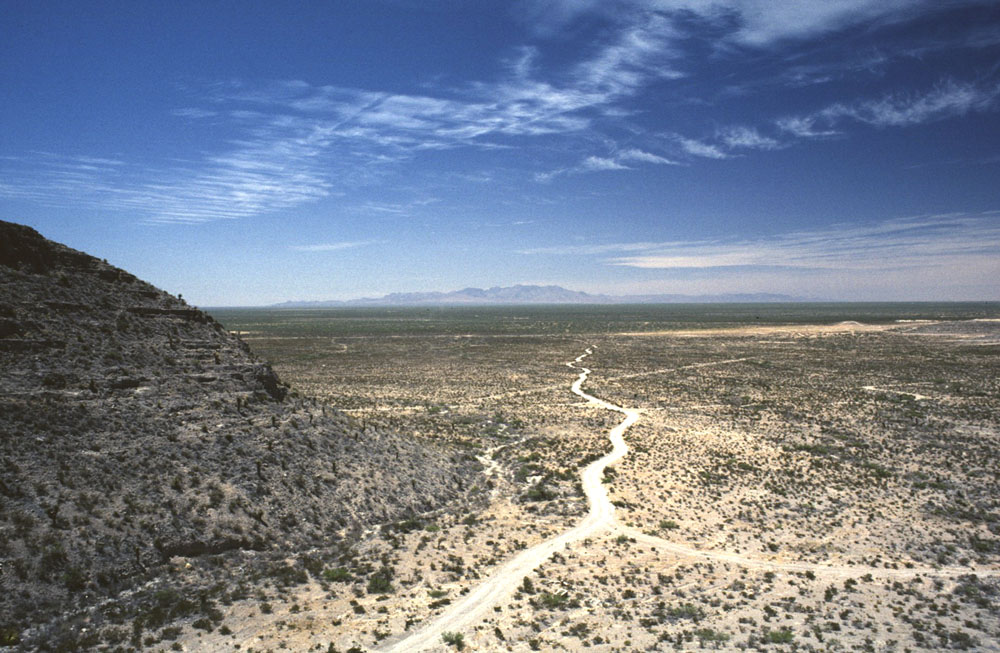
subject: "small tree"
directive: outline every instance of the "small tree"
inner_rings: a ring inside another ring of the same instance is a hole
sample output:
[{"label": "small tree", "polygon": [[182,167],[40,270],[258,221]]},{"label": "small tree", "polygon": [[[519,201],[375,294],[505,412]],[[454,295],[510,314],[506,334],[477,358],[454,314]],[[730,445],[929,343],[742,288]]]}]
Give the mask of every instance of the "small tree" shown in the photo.
[{"label": "small tree", "polygon": [[367,590],[369,594],[386,594],[391,593],[395,590],[392,584],[393,572],[391,568],[384,566],[371,575],[368,581]]},{"label": "small tree", "polygon": [[464,634],[456,632],[444,632],[442,635],[442,639],[445,644],[455,646],[456,649],[460,651],[464,649],[465,644],[464,639]]}]

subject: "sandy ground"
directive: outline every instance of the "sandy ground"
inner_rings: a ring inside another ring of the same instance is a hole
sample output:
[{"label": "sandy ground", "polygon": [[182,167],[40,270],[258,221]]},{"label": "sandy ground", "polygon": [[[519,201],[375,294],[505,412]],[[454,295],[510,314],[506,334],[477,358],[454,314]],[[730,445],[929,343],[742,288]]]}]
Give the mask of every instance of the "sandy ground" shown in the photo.
[{"label": "sandy ground", "polygon": [[[480,450],[493,503],[466,515],[429,515],[423,528],[410,532],[374,531],[357,548],[357,559],[395,568],[393,593],[367,593],[363,577],[266,592],[228,607],[226,632],[187,632],[177,641],[188,650],[224,651],[307,650],[455,650],[458,635],[467,651],[567,650],[630,651],[796,647],[802,650],[1000,650],[1000,548],[994,528],[1000,414],[993,355],[959,332],[916,332],[927,323],[878,326],[844,323],[830,326],[762,327],[608,336],[571,364],[587,363],[572,382],[511,371],[516,387],[500,392],[467,392],[485,386],[468,377],[464,402],[440,403],[434,418],[457,418],[478,404],[525,419],[521,431],[502,423],[493,444]],[[548,501],[524,501],[524,489],[543,485],[546,471],[589,455],[589,463],[551,486],[558,489]],[[424,418],[428,406],[394,399],[389,385],[379,391],[397,403],[400,419]],[[553,366],[569,344],[548,351]],[[568,401],[569,389],[584,401]],[[571,479],[582,477],[577,495]]]}]

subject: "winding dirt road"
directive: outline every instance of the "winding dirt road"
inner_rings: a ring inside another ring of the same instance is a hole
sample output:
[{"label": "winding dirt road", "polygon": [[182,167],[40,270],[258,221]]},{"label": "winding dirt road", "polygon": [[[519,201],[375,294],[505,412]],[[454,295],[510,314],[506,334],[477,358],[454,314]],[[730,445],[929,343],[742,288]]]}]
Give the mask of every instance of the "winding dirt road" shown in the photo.
[{"label": "winding dirt road", "polygon": [[[807,571],[830,576],[858,576],[868,573],[876,577],[906,578],[921,574],[950,577],[973,573],[983,576],[999,576],[1000,570],[993,568],[946,567],[929,568],[889,569],[860,566],[840,566],[801,562],[783,562],[743,556],[732,552],[705,550],[674,542],[616,524],[614,517],[615,509],[602,482],[605,468],[621,460],[629,451],[623,435],[640,418],[641,410],[622,407],[591,395],[581,389],[592,370],[579,365],[585,358],[594,352],[590,346],[585,352],[566,365],[580,372],[570,391],[586,400],[587,404],[623,414],[626,418],[609,432],[612,451],[586,467],[582,475],[582,486],[589,503],[589,513],[579,524],[563,533],[524,550],[497,570],[494,574],[438,616],[402,639],[388,642],[376,650],[388,653],[412,653],[442,646],[442,633],[467,631],[478,622],[495,606],[516,592],[524,577],[570,543],[592,536],[600,531],[613,529],[647,545],[681,556],[731,563],[752,568],[797,572]],[[630,378],[684,369],[732,363],[747,360],[742,358],[686,366],[619,377]]]},{"label": "winding dirt road", "polygon": [[580,370],[579,378],[572,384],[571,390],[592,404],[624,414],[626,418],[612,430],[609,436],[613,446],[611,452],[587,466],[582,475],[583,488],[590,507],[588,515],[572,529],[523,551],[505,564],[489,578],[454,604],[445,612],[410,635],[378,650],[394,653],[415,652],[441,645],[443,632],[462,632],[477,623],[495,605],[514,593],[521,584],[523,578],[544,562],[555,552],[563,549],[567,544],[589,537],[602,530],[609,528],[614,522],[614,508],[602,483],[603,470],[623,457],[629,452],[622,434],[639,419],[639,411],[620,407],[587,394],[580,388],[590,373],[589,369],[576,366],[593,351],[589,348],[567,366]]}]

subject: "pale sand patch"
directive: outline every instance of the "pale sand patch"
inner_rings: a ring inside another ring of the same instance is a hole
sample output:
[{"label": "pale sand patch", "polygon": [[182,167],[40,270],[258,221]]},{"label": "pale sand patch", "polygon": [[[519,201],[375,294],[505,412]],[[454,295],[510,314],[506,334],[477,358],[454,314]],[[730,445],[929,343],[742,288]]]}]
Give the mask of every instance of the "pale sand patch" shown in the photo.
[{"label": "pale sand patch", "polygon": [[875,392],[900,395],[912,397],[915,400],[919,401],[933,399],[929,396],[911,392],[888,389],[868,385],[870,386],[863,386],[862,389],[871,392]]},{"label": "pale sand patch", "polygon": [[846,321],[835,324],[829,325],[796,325],[752,326],[700,329],[643,331],[621,332],[613,335],[635,337],[664,336],[689,337],[744,336],[786,334],[797,336],[831,334],[849,332],[873,332],[900,329],[902,325],[894,324],[865,324],[853,321]]}]

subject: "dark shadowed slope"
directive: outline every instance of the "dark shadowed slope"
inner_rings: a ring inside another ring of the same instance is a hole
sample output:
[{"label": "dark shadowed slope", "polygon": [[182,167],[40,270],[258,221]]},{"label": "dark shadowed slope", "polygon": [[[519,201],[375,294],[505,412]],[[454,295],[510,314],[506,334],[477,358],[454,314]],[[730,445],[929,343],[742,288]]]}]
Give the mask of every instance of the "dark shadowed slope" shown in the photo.
[{"label": "dark shadowed slope", "polygon": [[[47,240],[30,228],[0,221],[0,597],[0,643],[31,639],[52,647],[57,634],[39,626],[57,614],[70,614],[176,568],[176,556],[224,559],[250,555],[256,559],[278,551],[283,556],[312,547],[336,544],[360,527],[435,508],[460,495],[474,463],[447,450],[393,434],[361,430],[335,410],[289,392],[272,371],[207,314],[107,263]],[[58,636],[72,644],[83,626],[62,623]],[[169,620],[169,606],[138,626],[139,631]],[[93,616],[90,630],[115,616]]]}]

